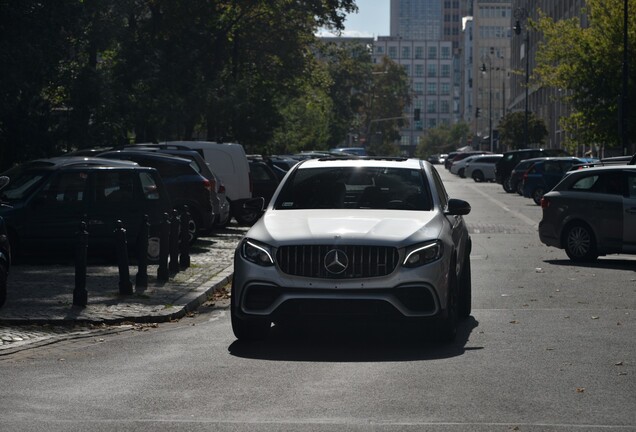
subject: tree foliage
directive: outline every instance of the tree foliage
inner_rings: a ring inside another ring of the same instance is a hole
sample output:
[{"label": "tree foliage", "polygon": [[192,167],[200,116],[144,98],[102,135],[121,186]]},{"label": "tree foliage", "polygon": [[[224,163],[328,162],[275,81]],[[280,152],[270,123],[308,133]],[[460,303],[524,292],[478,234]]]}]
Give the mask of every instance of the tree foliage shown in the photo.
[{"label": "tree foliage", "polygon": [[446,153],[454,151],[464,144],[471,128],[465,123],[461,122],[451,126],[443,125],[427,130],[426,134],[420,138],[415,154],[419,158],[424,159],[434,154]]},{"label": "tree foliage", "polygon": [[[525,142],[525,112],[512,112],[505,115],[500,121],[498,127],[500,144],[511,150],[524,148]],[[545,140],[548,134],[547,128],[544,121],[533,113],[529,113],[528,118],[528,146],[541,146],[545,144]]]},{"label": "tree foliage", "polygon": [[[0,168],[28,158],[53,155],[65,150],[101,145],[111,145],[132,140],[142,141],[198,138],[239,141],[249,146],[260,146],[272,140],[290,119],[302,126],[301,100],[323,100],[326,91],[311,50],[316,41],[314,34],[319,26],[342,31],[346,14],[356,10],[354,0],[272,0],[268,1],[238,0],[61,0],[57,2],[29,0],[0,0],[0,112]],[[312,115],[331,112],[330,104],[326,102],[317,111],[311,106]],[[326,136],[320,127],[312,132],[320,141]]]},{"label": "tree foliage", "polygon": [[[623,0],[587,0],[585,11],[590,26],[583,26],[579,18],[555,21],[543,13],[534,25],[543,34],[544,42],[538,47],[535,77],[540,85],[562,89],[563,98],[572,105],[572,115],[561,122],[570,139],[574,144],[603,144],[611,147],[619,144],[619,104],[622,88],[623,30]],[[636,0],[629,0],[628,57],[633,64],[636,53]],[[636,67],[632,64],[629,69],[629,81],[628,100],[633,102],[636,98]],[[636,139],[636,110],[630,109],[628,119],[630,139],[633,143]]]}]

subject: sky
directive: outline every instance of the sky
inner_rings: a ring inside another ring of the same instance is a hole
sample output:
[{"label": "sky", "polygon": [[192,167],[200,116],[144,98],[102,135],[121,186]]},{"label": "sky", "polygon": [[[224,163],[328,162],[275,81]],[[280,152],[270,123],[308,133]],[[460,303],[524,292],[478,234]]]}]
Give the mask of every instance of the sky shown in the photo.
[{"label": "sky", "polygon": [[[388,36],[390,32],[390,0],[354,0],[360,11],[356,14],[350,14],[347,18],[345,24],[345,29],[342,35],[350,37],[367,37]],[[334,36],[324,31],[321,31],[320,36]]]}]

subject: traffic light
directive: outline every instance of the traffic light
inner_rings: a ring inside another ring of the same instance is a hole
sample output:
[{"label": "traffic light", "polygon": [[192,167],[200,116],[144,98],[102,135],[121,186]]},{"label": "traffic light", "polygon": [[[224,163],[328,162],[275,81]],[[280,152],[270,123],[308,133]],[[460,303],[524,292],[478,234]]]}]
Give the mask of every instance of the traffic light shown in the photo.
[{"label": "traffic light", "polygon": [[415,108],[414,111],[414,119],[415,121],[419,121],[420,119],[420,110],[419,108]]},{"label": "traffic light", "polygon": [[481,108],[477,107],[475,113],[475,118],[479,118],[480,116],[480,109]]}]

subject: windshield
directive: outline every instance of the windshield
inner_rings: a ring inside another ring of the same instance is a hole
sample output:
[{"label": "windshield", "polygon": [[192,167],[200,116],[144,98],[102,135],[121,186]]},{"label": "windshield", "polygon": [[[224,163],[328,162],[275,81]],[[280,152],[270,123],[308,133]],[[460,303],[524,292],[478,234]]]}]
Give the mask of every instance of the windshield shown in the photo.
[{"label": "windshield", "polygon": [[274,207],[281,210],[294,209],[389,209],[416,210],[429,210],[433,208],[429,190],[420,170],[397,168],[371,167],[331,167],[327,168],[308,168],[296,170],[285,183],[278,197]]},{"label": "windshield", "polygon": [[31,193],[42,181],[48,173],[48,171],[32,170],[19,169],[13,168],[5,173],[10,179],[9,184],[0,191],[0,198],[4,201],[12,202],[16,201],[20,201],[28,197]]}]

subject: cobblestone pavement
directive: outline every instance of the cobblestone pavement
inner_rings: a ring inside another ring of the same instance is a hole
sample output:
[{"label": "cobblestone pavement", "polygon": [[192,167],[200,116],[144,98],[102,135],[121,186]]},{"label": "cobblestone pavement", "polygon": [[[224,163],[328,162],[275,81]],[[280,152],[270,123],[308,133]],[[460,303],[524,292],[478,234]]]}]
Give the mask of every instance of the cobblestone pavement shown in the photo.
[{"label": "cobblestone pavement", "polygon": [[134,293],[130,295],[120,295],[119,290],[119,275],[117,266],[90,263],[87,269],[86,288],[88,292],[88,304],[84,308],[73,305],[73,292],[75,285],[74,263],[28,263],[13,266],[10,273],[7,302],[0,310],[0,356],[27,347],[36,346],[67,338],[93,336],[151,323],[164,322],[180,318],[196,308],[205,301],[218,289],[231,281],[233,252],[247,228],[231,225],[207,237],[200,238],[193,246],[190,255],[191,264],[189,268],[172,275],[167,283],[157,282],[157,265],[148,266],[148,287],[144,289],[134,287],[137,268],[131,265],[129,269]]}]

